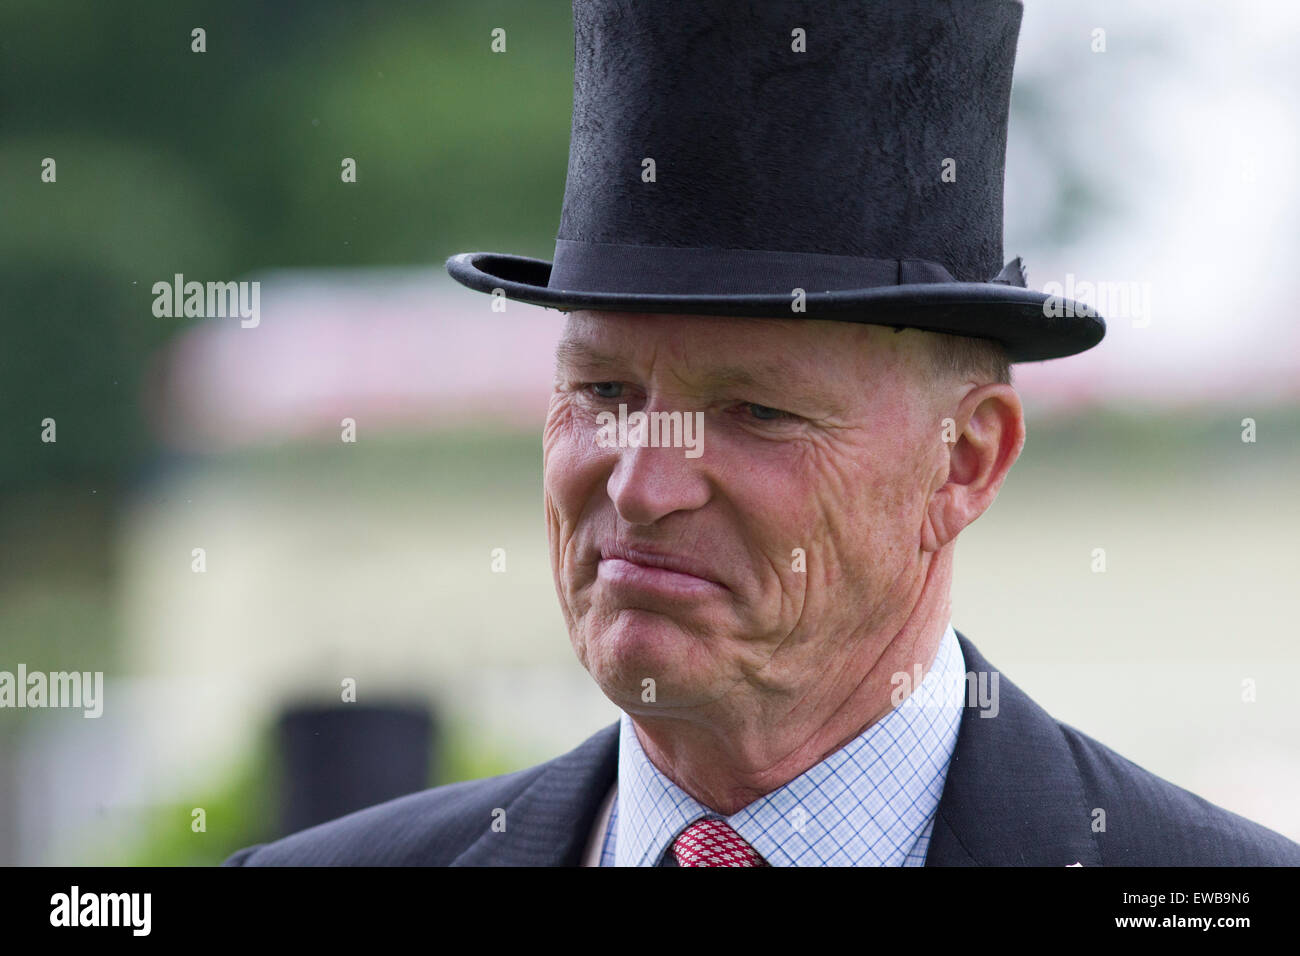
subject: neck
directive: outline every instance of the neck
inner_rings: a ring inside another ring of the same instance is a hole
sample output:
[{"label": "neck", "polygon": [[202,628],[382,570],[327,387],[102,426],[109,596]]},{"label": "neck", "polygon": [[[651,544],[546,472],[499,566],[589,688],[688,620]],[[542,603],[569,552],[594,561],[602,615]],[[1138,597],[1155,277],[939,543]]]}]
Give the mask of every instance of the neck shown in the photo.
[{"label": "neck", "polygon": [[898,674],[929,673],[950,619],[951,546],[925,556],[930,559],[906,608],[875,628],[859,630],[848,644],[852,651],[843,667],[818,666],[803,684],[753,701],[741,712],[692,716],[696,719],[631,717],[639,741],[651,763],[697,801],[722,815],[731,815],[770,792],[780,788],[849,743],[893,710]]}]

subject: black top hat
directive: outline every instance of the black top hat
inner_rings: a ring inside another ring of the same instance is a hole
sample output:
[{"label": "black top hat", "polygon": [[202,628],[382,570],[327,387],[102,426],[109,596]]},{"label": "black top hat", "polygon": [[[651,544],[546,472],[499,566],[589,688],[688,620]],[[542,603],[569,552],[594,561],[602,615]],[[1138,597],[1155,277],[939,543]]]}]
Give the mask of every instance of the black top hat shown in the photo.
[{"label": "black top hat", "polygon": [[1002,197],[1009,95],[1022,7],[1019,0],[672,0],[574,0],[575,45],[574,96],[569,164],[554,262],[500,253],[463,253],[447,260],[449,274],[472,289],[567,311],[582,309],[832,319],[916,328],[1000,340],[1014,362],[1073,355],[1097,344],[1106,332],[1103,319],[1078,302],[1045,308],[1050,296],[1028,289],[1019,258],[1002,266]]}]

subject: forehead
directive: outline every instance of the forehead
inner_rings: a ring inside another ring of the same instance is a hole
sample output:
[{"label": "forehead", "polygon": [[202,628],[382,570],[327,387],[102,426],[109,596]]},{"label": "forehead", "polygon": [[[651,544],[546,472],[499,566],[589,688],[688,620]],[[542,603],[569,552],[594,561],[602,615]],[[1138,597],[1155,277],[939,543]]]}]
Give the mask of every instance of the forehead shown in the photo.
[{"label": "forehead", "polygon": [[860,372],[900,358],[903,343],[888,342],[887,330],[861,323],[710,316],[581,311],[571,313],[555,353],[559,366],[627,365],[666,369],[680,375],[703,375],[740,382],[808,377],[832,379],[840,372]]},{"label": "forehead", "polygon": [[773,319],[585,311],[571,313],[556,353],[556,375],[591,380],[655,379],[703,396],[718,394],[778,405],[781,398],[808,412],[847,416],[851,409],[915,399],[917,390],[928,390],[932,384],[919,361],[920,343],[888,328],[852,322],[792,319]]},{"label": "forehead", "polygon": [[[666,370],[661,359],[654,364],[678,378],[705,381],[715,386],[771,386],[789,390],[807,383],[810,371],[817,369],[783,357],[730,356],[719,350],[711,350],[693,357],[689,362],[673,363]],[[640,368],[643,364],[634,350],[625,348],[608,350],[581,340],[565,339],[557,346],[557,365],[577,369],[589,369],[595,372],[606,371],[612,374],[624,369]],[[825,377],[826,369],[822,368],[820,377]]]}]

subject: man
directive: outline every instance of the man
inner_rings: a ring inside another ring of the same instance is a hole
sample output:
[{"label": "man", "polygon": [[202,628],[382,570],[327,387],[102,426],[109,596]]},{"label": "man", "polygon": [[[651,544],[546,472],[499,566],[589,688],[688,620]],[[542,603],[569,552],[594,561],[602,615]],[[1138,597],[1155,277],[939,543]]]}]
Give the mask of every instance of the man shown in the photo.
[{"label": "man", "polygon": [[1073,355],[1102,340],[1101,318],[1029,290],[1018,259],[1002,267],[1002,159],[1020,3],[995,0],[740,5],[724,0],[673,5],[577,0],[573,142],[555,262],[481,253],[452,257],[448,270],[470,288],[568,311],[544,435],[545,514],[557,592],[576,656],[624,716],[570,753],[530,770],[423,791],[234,855],[230,864],[623,865],[1300,865],[1300,846],[1156,777],[1045,713],[991,665],[949,619],[955,540],[991,504],[1025,442],[1024,416],[1008,364]]}]

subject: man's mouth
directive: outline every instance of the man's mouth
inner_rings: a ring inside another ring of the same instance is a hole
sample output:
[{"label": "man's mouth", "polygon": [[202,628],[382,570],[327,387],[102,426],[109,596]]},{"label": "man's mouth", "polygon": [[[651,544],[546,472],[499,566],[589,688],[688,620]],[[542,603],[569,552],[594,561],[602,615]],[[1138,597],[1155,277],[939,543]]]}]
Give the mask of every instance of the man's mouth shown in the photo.
[{"label": "man's mouth", "polygon": [[597,578],[618,590],[647,592],[670,598],[698,597],[727,590],[706,565],[688,556],[619,545],[601,547],[601,555],[597,570]]}]

